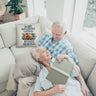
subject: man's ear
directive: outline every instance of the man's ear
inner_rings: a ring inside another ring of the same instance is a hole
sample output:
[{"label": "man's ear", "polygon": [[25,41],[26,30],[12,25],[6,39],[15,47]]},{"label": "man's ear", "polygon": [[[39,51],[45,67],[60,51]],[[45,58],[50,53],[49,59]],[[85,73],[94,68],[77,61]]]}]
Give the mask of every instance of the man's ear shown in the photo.
[{"label": "man's ear", "polygon": [[64,37],[67,33],[67,32],[66,30],[64,33]]}]

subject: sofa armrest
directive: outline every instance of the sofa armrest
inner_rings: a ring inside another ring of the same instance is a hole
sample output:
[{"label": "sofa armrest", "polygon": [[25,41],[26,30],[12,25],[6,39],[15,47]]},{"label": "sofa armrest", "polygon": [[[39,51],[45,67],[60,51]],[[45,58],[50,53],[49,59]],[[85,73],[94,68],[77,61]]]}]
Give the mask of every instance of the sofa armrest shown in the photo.
[{"label": "sofa armrest", "polygon": [[94,95],[95,96],[96,96],[96,82],[95,84],[96,80],[96,63],[87,81],[88,86]]}]

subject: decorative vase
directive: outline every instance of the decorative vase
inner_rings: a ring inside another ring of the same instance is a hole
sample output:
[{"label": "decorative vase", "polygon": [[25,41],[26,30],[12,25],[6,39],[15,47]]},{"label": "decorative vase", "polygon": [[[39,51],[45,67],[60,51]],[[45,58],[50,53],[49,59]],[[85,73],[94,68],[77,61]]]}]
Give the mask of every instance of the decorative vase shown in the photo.
[{"label": "decorative vase", "polygon": [[12,15],[12,19],[13,21],[20,20],[25,18],[25,12],[22,12],[24,13],[13,15],[14,14],[10,14]]}]

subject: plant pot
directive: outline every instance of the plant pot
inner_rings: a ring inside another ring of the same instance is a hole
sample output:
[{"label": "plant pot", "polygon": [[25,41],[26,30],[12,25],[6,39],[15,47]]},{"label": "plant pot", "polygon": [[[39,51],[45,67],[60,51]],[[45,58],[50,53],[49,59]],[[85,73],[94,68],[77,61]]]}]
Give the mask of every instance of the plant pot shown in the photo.
[{"label": "plant pot", "polygon": [[15,17],[12,13],[12,19],[13,21],[20,20],[25,18],[25,12],[23,12],[23,13],[15,15]]}]

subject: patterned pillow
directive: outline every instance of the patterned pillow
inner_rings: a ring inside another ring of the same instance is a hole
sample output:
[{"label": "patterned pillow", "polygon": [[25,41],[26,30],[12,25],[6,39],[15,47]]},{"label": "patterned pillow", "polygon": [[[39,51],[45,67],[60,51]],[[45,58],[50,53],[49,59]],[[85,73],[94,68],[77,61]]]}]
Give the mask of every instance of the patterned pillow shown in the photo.
[{"label": "patterned pillow", "polygon": [[17,40],[16,46],[19,47],[27,47],[36,46],[36,42],[37,42],[41,33],[40,24],[38,23],[36,24],[17,24],[17,37],[16,42]]}]

